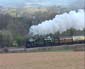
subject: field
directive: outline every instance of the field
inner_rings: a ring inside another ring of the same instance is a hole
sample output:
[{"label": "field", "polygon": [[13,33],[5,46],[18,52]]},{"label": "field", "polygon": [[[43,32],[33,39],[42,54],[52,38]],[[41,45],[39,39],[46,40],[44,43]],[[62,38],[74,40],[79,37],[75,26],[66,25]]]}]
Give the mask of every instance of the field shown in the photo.
[{"label": "field", "polygon": [[12,53],[4,54],[0,54],[0,69],[84,69],[84,52],[72,52],[68,51],[70,52],[43,52],[29,53]]}]

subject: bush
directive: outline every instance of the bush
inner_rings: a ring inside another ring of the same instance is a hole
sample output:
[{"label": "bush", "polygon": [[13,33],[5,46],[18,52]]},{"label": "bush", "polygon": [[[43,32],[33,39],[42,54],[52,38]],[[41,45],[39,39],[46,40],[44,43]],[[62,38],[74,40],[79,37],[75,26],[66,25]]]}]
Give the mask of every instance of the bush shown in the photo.
[{"label": "bush", "polygon": [[25,37],[23,37],[19,35],[17,35],[15,39],[15,43],[16,42],[18,47],[20,47],[24,46],[25,41]]},{"label": "bush", "polygon": [[3,31],[5,30],[1,31],[0,32],[0,47],[3,47],[1,48],[6,47],[10,47],[12,44],[13,39],[12,34],[8,31]]}]

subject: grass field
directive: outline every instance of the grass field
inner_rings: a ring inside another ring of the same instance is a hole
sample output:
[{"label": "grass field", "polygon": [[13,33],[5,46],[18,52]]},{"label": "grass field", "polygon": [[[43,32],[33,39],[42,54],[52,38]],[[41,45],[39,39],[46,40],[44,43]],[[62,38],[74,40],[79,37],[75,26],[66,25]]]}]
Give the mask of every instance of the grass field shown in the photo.
[{"label": "grass field", "polygon": [[69,52],[44,52],[30,53],[14,53],[4,54],[0,54],[0,69],[85,69],[84,66],[84,52],[73,52],[67,51]]}]

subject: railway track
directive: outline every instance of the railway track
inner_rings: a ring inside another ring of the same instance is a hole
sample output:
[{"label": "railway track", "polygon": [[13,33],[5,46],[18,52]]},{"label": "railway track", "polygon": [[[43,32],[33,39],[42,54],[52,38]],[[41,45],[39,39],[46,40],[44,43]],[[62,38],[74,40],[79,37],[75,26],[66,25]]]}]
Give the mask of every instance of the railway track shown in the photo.
[{"label": "railway track", "polygon": [[[64,45],[54,46],[42,47],[29,48],[7,48],[8,52],[7,50],[8,53],[12,53],[25,52],[30,52],[43,51],[56,50],[61,50],[66,49],[71,50],[78,49],[82,50],[81,49],[85,51],[85,44],[74,44],[70,45]],[[3,48],[1,48],[0,51],[0,53],[6,53],[6,51],[5,52]]]}]

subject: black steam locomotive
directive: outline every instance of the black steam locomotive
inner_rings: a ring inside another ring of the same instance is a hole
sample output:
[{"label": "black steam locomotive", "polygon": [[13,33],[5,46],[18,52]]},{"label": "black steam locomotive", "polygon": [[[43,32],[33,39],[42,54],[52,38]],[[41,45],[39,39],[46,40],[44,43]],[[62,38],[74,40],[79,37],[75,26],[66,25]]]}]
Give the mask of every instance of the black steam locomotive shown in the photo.
[{"label": "black steam locomotive", "polygon": [[65,44],[70,44],[81,43],[85,43],[85,36],[74,36],[64,37],[52,38],[49,36],[50,37],[43,38],[39,38],[35,39],[31,38],[26,40],[26,48],[40,47],[54,46],[57,46]]}]

